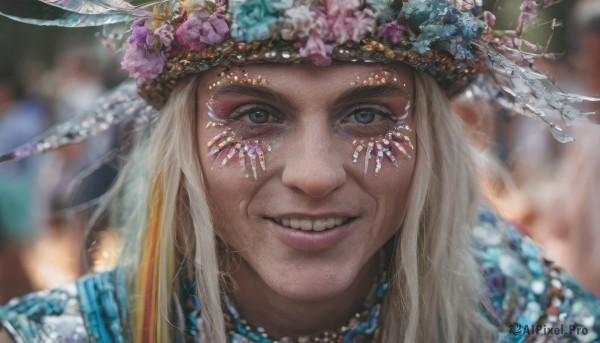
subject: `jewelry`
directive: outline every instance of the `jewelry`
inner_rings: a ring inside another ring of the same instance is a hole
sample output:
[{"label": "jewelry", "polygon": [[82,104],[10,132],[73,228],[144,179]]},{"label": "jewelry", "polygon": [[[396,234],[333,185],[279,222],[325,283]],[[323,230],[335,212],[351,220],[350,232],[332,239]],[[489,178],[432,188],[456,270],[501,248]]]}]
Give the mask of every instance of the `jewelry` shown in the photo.
[{"label": "jewelry", "polygon": [[364,164],[364,177],[367,177],[370,161],[375,156],[375,165],[374,175],[377,176],[382,167],[384,156],[396,167],[398,167],[397,154],[399,153],[409,159],[413,158],[406,149],[415,150],[409,137],[402,132],[404,131],[409,132],[412,130],[406,125],[398,125],[388,132],[380,139],[371,138],[367,140],[354,140],[353,145],[355,149],[353,155],[353,162],[357,163],[362,152],[365,151]]},{"label": "jewelry", "polygon": [[229,161],[236,157],[238,158],[240,168],[243,172],[246,178],[250,178],[247,169],[246,158],[248,159],[254,180],[258,179],[257,171],[259,167],[264,172],[266,169],[266,162],[265,153],[271,151],[271,145],[258,140],[249,140],[239,139],[236,135],[235,131],[221,123],[210,121],[205,128],[218,127],[225,127],[223,131],[212,138],[207,144],[209,150],[208,157],[215,157],[215,163],[210,169],[214,168],[215,164],[222,168],[227,165]]},{"label": "jewelry", "polygon": [[250,77],[248,73],[244,70],[239,68],[232,69],[234,70],[229,69],[221,72],[217,75],[222,78],[209,86],[209,91],[216,87],[225,84],[232,84],[236,83],[241,84],[257,85],[266,86],[269,84],[268,80],[259,75],[255,78]]},{"label": "jewelry", "polygon": [[254,342],[265,343],[314,343],[318,342],[323,343],[328,342],[333,343],[337,342],[352,343],[376,341],[380,335],[379,324],[380,326],[379,317],[383,299],[389,286],[387,279],[387,275],[385,265],[385,253],[382,248],[379,256],[380,274],[374,278],[374,282],[365,302],[363,310],[355,314],[350,320],[348,324],[341,327],[335,331],[327,331],[314,336],[302,336],[295,340],[288,337],[277,339],[270,337],[262,327],[254,328],[245,320],[241,317],[234,303],[226,297],[226,304],[228,312],[225,315],[226,325],[231,343],[250,343]]},{"label": "jewelry", "polygon": [[354,81],[350,82],[351,87],[352,86],[360,85],[365,86],[376,86],[388,84],[397,84],[402,86],[406,86],[406,82],[401,80],[395,71],[387,68],[378,68],[376,71],[371,72],[368,78],[361,80],[360,76],[357,75]]}]

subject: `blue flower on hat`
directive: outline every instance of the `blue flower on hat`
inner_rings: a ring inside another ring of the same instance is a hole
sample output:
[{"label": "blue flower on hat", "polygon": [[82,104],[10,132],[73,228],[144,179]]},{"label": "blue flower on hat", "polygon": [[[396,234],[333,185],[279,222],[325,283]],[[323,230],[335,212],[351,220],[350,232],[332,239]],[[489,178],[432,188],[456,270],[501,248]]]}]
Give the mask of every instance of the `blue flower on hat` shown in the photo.
[{"label": "blue flower on hat", "polygon": [[293,4],[293,0],[232,0],[230,3],[230,10],[234,17],[234,23],[231,29],[231,35],[234,41],[239,42],[250,42],[256,40],[264,40],[269,38],[272,31],[276,28],[276,23],[281,11],[291,8]]},{"label": "blue flower on hat", "polygon": [[[448,52],[458,60],[469,59],[473,57],[470,51],[470,42],[474,39],[483,31],[485,24],[469,13],[461,12],[453,6],[450,2],[444,1],[433,2],[431,7],[426,7],[418,1],[411,0],[402,10],[405,17],[412,19],[411,25],[418,24],[418,29],[420,32],[417,36],[412,38],[413,47],[418,53],[423,54],[429,51],[433,48],[444,50]],[[423,20],[424,16],[428,16],[427,20]],[[416,22],[415,18],[420,18]]]}]

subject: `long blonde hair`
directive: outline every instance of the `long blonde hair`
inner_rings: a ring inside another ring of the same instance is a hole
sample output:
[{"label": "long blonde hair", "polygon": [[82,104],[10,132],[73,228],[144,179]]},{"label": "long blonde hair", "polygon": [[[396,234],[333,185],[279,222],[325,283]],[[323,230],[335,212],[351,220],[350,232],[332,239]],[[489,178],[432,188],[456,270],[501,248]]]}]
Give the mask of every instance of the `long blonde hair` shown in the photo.
[{"label": "long blonde hair", "polygon": [[[197,124],[196,120],[197,78],[193,77],[179,83],[164,108],[159,122],[144,135],[120,178],[114,193],[119,203],[114,212],[117,222],[126,232],[126,246],[121,261],[123,270],[132,271],[128,276],[128,321],[135,324],[128,330],[135,341],[167,342],[172,340],[174,303],[173,296],[183,259],[193,256],[199,297],[202,303],[203,342],[227,342],[224,315],[221,304],[219,253],[203,185],[203,176],[199,161]],[[407,214],[395,245],[395,269],[392,273],[391,285],[384,308],[383,342],[428,342],[435,341],[458,342],[481,341],[491,337],[492,331],[480,313],[480,306],[485,303],[480,272],[475,263],[469,247],[471,236],[470,226],[474,213],[475,196],[474,181],[469,152],[457,118],[451,113],[447,99],[435,82],[428,75],[416,73],[416,88],[415,127],[417,139],[416,167],[410,193]]]},{"label": "long blonde hair", "polygon": [[476,196],[475,181],[471,157],[459,120],[451,111],[447,98],[432,78],[425,73],[415,73],[415,107],[414,124],[417,140],[416,166],[409,196],[407,212],[396,246],[395,270],[387,300],[387,310],[383,333],[383,342],[395,342],[402,336],[405,342],[477,342],[492,340],[493,330],[481,314],[480,306],[488,308],[481,274],[471,252],[471,227],[475,212]]}]

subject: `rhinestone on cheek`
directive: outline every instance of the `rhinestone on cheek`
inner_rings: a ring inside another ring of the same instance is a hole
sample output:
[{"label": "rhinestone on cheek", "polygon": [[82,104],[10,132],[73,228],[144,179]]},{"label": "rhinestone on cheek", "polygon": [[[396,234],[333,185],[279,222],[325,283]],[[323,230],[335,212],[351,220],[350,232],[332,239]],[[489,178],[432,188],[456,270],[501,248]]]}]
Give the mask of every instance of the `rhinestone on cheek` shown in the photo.
[{"label": "rhinestone on cheek", "polygon": [[[211,168],[213,170],[216,164],[220,168],[225,167],[230,161],[236,157],[238,158],[240,168],[247,179],[251,176],[247,168],[249,164],[251,174],[255,181],[258,179],[258,173],[259,169],[264,172],[266,169],[266,153],[271,151],[272,145],[259,140],[248,140],[237,137],[235,131],[221,123],[210,121],[205,128],[224,127],[223,131],[213,137],[207,144],[209,150],[208,157],[216,159]],[[247,158],[250,163],[245,163]]]},{"label": "rhinestone on cheek", "polygon": [[354,140],[353,144],[354,148],[352,159],[354,163],[358,162],[362,152],[365,151],[364,162],[364,177],[366,178],[369,172],[369,165],[372,159],[375,158],[375,164],[374,175],[377,176],[382,168],[383,163],[386,159],[390,161],[394,167],[398,167],[398,155],[402,155],[408,159],[412,158],[408,150],[414,151],[414,148],[410,139],[404,132],[410,132],[411,130],[407,125],[403,124],[395,127],[388,132],[381,138],[372,138],[364,140]]}]

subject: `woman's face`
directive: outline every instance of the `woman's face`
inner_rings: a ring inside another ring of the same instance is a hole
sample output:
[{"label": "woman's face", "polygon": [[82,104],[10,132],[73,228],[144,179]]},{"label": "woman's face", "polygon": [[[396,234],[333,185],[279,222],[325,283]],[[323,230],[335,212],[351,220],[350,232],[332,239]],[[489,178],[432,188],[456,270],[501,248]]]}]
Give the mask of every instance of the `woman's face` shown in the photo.
[{"label": "woman's face", "polygon": [[243,259],[241,265],[279,295],[301,301],[318,301],[330,298],[348,288],[382,245],[398,231],[404,217],[417,147],[411,148],[416,140],[412,126],[413,79],[411,69],[401,65],[342,64],[320,67],[298,65],[248,65],[241,69],[204,73],[199,85],[198,120],[198,140],[201,162],[215,228],[224,242]]}]

